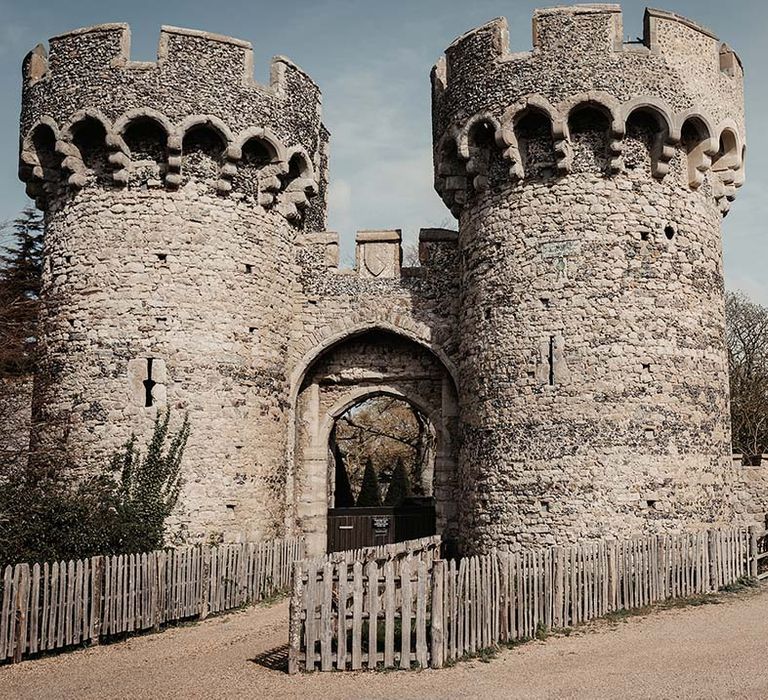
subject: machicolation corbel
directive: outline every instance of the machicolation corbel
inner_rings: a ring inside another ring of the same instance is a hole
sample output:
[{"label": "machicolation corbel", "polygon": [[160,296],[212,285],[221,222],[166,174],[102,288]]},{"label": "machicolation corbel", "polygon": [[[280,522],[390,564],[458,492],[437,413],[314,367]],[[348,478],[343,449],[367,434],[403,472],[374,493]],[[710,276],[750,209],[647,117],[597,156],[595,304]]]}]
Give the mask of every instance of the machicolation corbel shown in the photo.
[{"label": "machicolation corbel", "polygon": [[[676,14],[651,9],[646,11],[641,53],[635,44],[624,44],[620,6],[598,4],[537,10],[534,15],[534,50],[516,53],[509,52],[505,19],[496,19],[455,39],[432,70],[435,129],[435,188],[457,217],[469,200],[487,190],[492,161],[505,160],[509,184],[535,179],[561,177],[592,167],[597,174],[615,176],[639,169],[660,182],[684,170],[686,186],[697,190],[707,178],[713,181],[711,191],[724,213],[744,178],[743,120],[741,66],[736,56],[708,30]],[[551,80],[553,62],[563,68],[559,80]],[[689,77],[680,66],[697,66]],[[633,85],[630,93],[613,85]],[[586,147],[596,151],[588,158],[582,154]],[[473,104],[473,111],[467,114],[466,104]]]}]

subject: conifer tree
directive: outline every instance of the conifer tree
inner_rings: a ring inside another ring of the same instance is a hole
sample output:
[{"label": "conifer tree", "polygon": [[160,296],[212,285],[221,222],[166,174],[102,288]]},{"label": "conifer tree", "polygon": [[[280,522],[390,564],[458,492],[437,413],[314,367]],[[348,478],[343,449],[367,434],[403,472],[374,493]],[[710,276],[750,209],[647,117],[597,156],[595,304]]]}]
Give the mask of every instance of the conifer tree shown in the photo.
[{"label": "conifer tree", "polygon": [[33,207],[26,207],[12,225],[11,245],[2,248],[0,254],[0,375],[18,375],[31,371],[34,361],[34,349],[37,333],[37,324],[42,271],[43,229],[43,218]]},{"label": "conifer tree", "polygon": [[334,504],[336,508],[343,508],[354,507],[355,501],[351,485],[339,446],[335,445],[333,449],[335,465],[335,491]]},{"label": "conifer tree", "polygon": [[377,475],[371,460],[369,458],[366,463],[361,489],[356,504],[357,507],[374,507],[381,506],[381,502],[380,489]]},{"label": "conifer tree", "polygon": [[401,459],[398,458],[387,493],[384,504],[388,506],[398,506],[411,496],[410,485],[407,472]]}]

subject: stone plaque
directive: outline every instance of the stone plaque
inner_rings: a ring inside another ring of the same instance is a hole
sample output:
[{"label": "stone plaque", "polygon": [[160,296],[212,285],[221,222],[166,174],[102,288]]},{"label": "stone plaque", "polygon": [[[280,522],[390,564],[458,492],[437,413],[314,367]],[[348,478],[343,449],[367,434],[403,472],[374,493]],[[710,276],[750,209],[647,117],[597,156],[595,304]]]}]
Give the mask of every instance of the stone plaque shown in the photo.
[{"label": "stone plaque", "polygon": [[389,243],[368,243],[363,248],[363,258],[365,266],[372,277],[378,277],[390,268],[393,262],[392,247]]},{"label": "stone plaque", "polygon": [[356,268],[363,277],[384,278],[391,278],[399,276],[401,260],[401,232],[397,230],[369,230],[365,231],[358,231],[356,238]]}]

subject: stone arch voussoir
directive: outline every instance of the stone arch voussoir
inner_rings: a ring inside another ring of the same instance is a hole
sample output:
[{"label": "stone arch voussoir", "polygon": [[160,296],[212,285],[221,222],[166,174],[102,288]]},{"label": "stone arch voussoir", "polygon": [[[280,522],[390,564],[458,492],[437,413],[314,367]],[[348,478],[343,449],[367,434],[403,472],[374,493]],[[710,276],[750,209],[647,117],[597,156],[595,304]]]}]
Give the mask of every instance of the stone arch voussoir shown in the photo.
[{"label": "stone arch voussoir", "polygon": [[324,352],[347,339],[374,330],[386,331],[399,335],[416,343],[433,352],[444,365],[456,386],[458,386],[456,366],[441,346],[434,342],[430,327],[399,316],[395,319],[383,318],[376,320],[360,320],[353,318],[338,321],[321,334],[310,335],[302,339],[294,351],[295,359],[293,369],[289,372],[290,398],[290,405],[294,407],[301,383],[308,369]]}]

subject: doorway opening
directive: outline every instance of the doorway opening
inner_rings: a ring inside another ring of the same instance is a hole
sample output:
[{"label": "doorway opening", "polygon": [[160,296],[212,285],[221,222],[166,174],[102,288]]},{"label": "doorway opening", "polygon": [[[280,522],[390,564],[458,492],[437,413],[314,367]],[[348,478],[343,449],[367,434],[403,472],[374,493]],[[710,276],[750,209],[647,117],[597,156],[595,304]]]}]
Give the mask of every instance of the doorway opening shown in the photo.
[{"label": "doorway opening", "polygon": [[[366,327],[348,332],[309,355],[297,383],[295,406],[295,440],[292,458],[294,465],[290,495],[297,528],[302,533],[313,556],[331,550],[375,545],[438,533],[449,539],[454,536],[456,519],[455,491],[456,459],[455,433],[458,418],[455,383],[441,353],[422,342],[391,329]],[[376,484],[361,500],[367,466],[370,461],[368,482]]]},{"label": "doorway opening", "polygon": [[432,535],[435,531],[435,511],[433,481],[436,444],[435,430],[428,417],[417,406],[398,396],[380,394],[364,398],[344,411],[334,422],[329,441],[329,482],[331,489],[328,516],[328,552],[385,544]]}]

